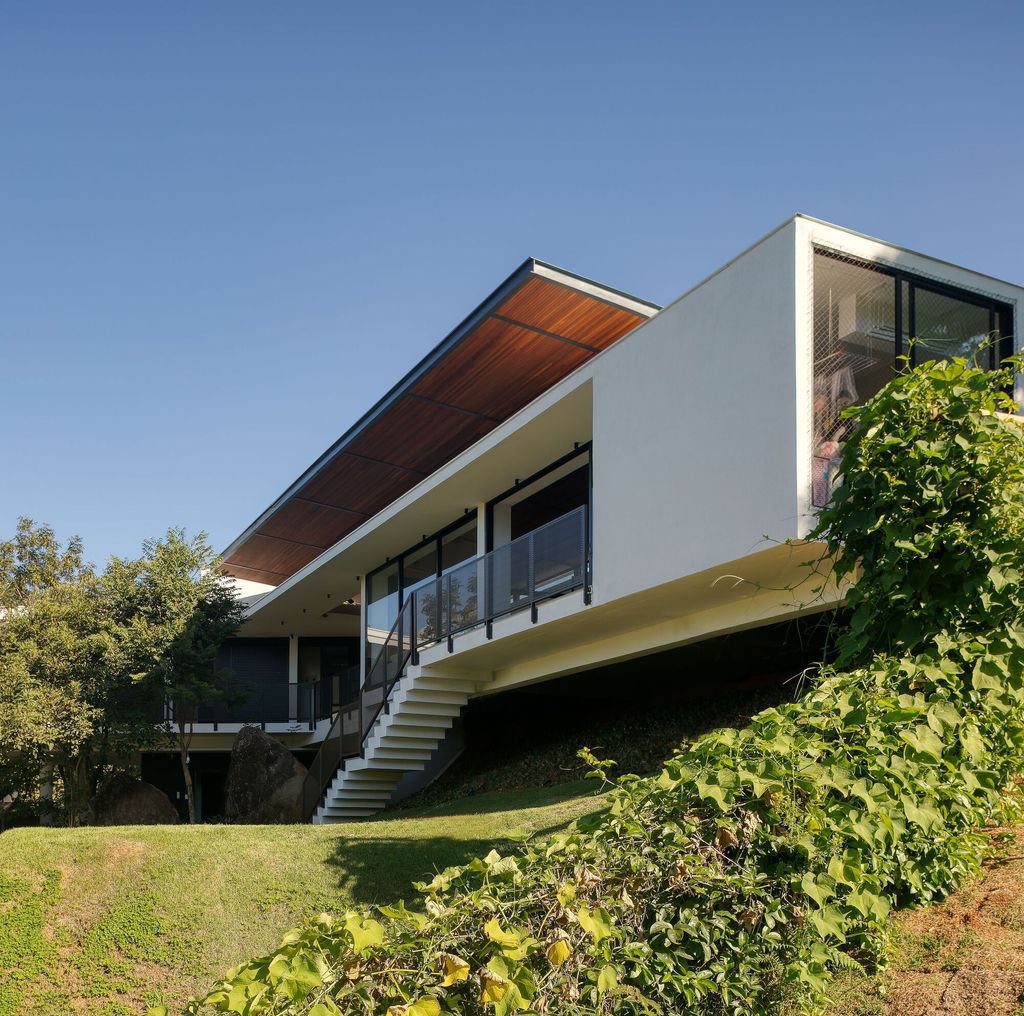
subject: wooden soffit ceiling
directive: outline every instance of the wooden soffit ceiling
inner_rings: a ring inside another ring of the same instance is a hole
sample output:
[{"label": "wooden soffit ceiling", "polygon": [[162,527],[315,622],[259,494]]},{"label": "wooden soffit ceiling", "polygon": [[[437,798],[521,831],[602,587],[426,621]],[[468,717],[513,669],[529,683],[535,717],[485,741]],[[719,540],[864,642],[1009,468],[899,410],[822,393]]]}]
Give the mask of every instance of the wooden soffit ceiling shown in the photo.
[{"label": "wooden soffit ceiling", "polygon": [[549,388],[658,311],[658,307],[530,258],[461,324],[310,467],[223,553],[224,570],[231,575],[273,585],[280,583]]}]

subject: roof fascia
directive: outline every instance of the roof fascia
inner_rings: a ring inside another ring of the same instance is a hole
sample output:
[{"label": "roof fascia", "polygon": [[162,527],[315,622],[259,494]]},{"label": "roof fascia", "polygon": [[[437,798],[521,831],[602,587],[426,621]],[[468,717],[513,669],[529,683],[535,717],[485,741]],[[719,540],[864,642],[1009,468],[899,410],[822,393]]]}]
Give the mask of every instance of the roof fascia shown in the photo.
[{"label": "roof fascia", "polygon": [[984,278],[1001,285],[1019,289],[1024,288],[1020,284],[956,263],[855,230],[803,213],[797,213],[794,217],[850,235],[932,263],[972,274],[980,278]]}]

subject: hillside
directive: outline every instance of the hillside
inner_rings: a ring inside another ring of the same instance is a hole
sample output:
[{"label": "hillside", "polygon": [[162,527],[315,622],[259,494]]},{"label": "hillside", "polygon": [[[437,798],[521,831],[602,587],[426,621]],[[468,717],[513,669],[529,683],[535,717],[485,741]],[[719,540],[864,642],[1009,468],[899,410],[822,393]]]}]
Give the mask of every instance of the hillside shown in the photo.
[{"label": "hillside", "polygon": [[230,967],[275,945],[283,932],[307,916],[357,903],[388,902],[410,896],[409,882],[447,865],[461,862],[523,835],[552,831],[600,805],[592,784],[577,783],[536,790],[481,795],[462,803],[342,826],[239,827],[235,826],[86,828],[73,830],[18,829],[0,835],[0,1016],[50,1016],[59,1011],[101,1016],[133,1016],[155,1002],[176,1003],[207,987]]}]

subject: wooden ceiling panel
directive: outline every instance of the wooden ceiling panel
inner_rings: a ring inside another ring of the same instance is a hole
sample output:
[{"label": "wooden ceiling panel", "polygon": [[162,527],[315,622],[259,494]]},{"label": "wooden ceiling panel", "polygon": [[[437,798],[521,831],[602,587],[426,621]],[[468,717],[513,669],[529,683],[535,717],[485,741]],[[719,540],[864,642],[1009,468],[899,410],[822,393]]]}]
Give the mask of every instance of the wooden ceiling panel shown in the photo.
[{"label": "wooden ceiling panel", "polygon": [[331,546],[365,520],[366,516],[334,507],[293,498],[284,504],[269,518],[261,524],[258,533],[265,536],[283,538],[325,549]]},{"label": "wooden ceiling panel", "polygon": [[249,568],[227,561],[223,566],[223,571],[227,574],[239,578],[273,586],[280,584],[289,575],[253,568]]},{"label": "wooden ceiling panel", "polygon": [[335,459],[328,463],[297,492],[296,497],[332,505],[365,515],[375,514],[419,481],[420,476],[407,470],[374,462],[341,452]]},{"label": "wooden ceiling panel", "polygon": [[570,289],[549,280],[534,276],[507,299],[495,312],[500,315],[518,321],[599,349],[605,349],[647,318]]},{"label": "wooden ceiling panel", "polygon": [[496,426],[496,421],[405,395],[391,408],[367,427],[349,446],[352,452],[390,463],[415,469],[421,478],[434,471]]},{"label": "wooden ceiling panel", "polygon": [[263,536],[255,532],[238,551],[233,555],[230,564],[289,575],[298,570],[321,553],[320,549]]},{"label": "wooden ceiling panel", "polygon": [[436,400],[504,420],[588,360],[593,354],[585,349],[489,318],[480,325],[413,388],[414,392]]}]

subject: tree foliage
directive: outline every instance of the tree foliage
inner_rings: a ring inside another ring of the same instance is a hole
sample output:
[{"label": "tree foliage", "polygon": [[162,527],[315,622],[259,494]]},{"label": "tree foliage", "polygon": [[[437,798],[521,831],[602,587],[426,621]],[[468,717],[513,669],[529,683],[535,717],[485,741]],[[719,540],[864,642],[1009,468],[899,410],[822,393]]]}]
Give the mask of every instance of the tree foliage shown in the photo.
[{"label": "tree foliage", "polygon": [[1020,495],[1024,485],[1024,428],[996,414],[1012,412],[1013,365],[997,373],[971,368],[961,359],[946,363],[932,363],[898,377],[865,406],[849,411],[857,424],[842,453],[841,472],[845,478],[828,507],[821,512],[815,536],[827,540],[838,578],[858,576],[848,598],[852,626],[842,645],[844,661],[859,661],[872,651],[914,652],[942,629],[956,636],[989,630],[1019,618],[1024,518]]},{"label": "tree foliage", "polygon": [[81,543],[76,537],[61,545],[51,529],[21,518],[15,537],[0,546],[0,797],[29,792],[43,783],[57,785],[60,816],[73,824],[88,816],[88,803],[105,774],[127,765],[134,752],[159,737],[157,709],[164,693],[168,654],[178,652],[189,631],[199,629],[212,604],[237,616],[230,593],[221,587],[213,569],[216,560],[203,534],[189,540],[181,530],[170,530],[163,539],[147,541],[138,559],[113,558],[101,573],[83,561]]},{"label": "tree foliage", "polygon": [[235,634],[242,622],[244,609],[231,587],[222,582],[211,568],[203,571],[194,591],[195,601],[184,625],[155,662],[152,674],[164,700],[174,702],[174,719],[170,726],[178,748],[191,823],[197,821],[189,758],[196,717],[200,706],[215,701],[230,702],[237,696],[233,672],[217,666],[217,652],[225,640]]},{"label": "tree foliage", "polygon": [[[505,858],[495,852],[419,885],[417,903],[329,915],[286,935],[279,949],[240,967],[189,1011],[246,1014],[386,1014],[390,1016],[560,1014],[772,1013],[782,1004],[820,1009],[835,969],[883,962],[890,909],[943,897],[979,869],[986,842],[979,826],[1019,813],[1018,774],[1024,761],[1024,604],[1021,592],[1024,445],[1015,424],[995,416],[1008,375],[984,373],[955,362],[923,366],[900,377],[860,415],[845,460],[845,487],[818,529],[841,573],[859,575],[851,628],[840,646],[846,669],[823,668],[801,700],[763,711],[745,728],[717,730],[680,749],[656,777],[618,779],[603,812]],[[604,777],[612,764],[587,754],[596,774]]]}]

